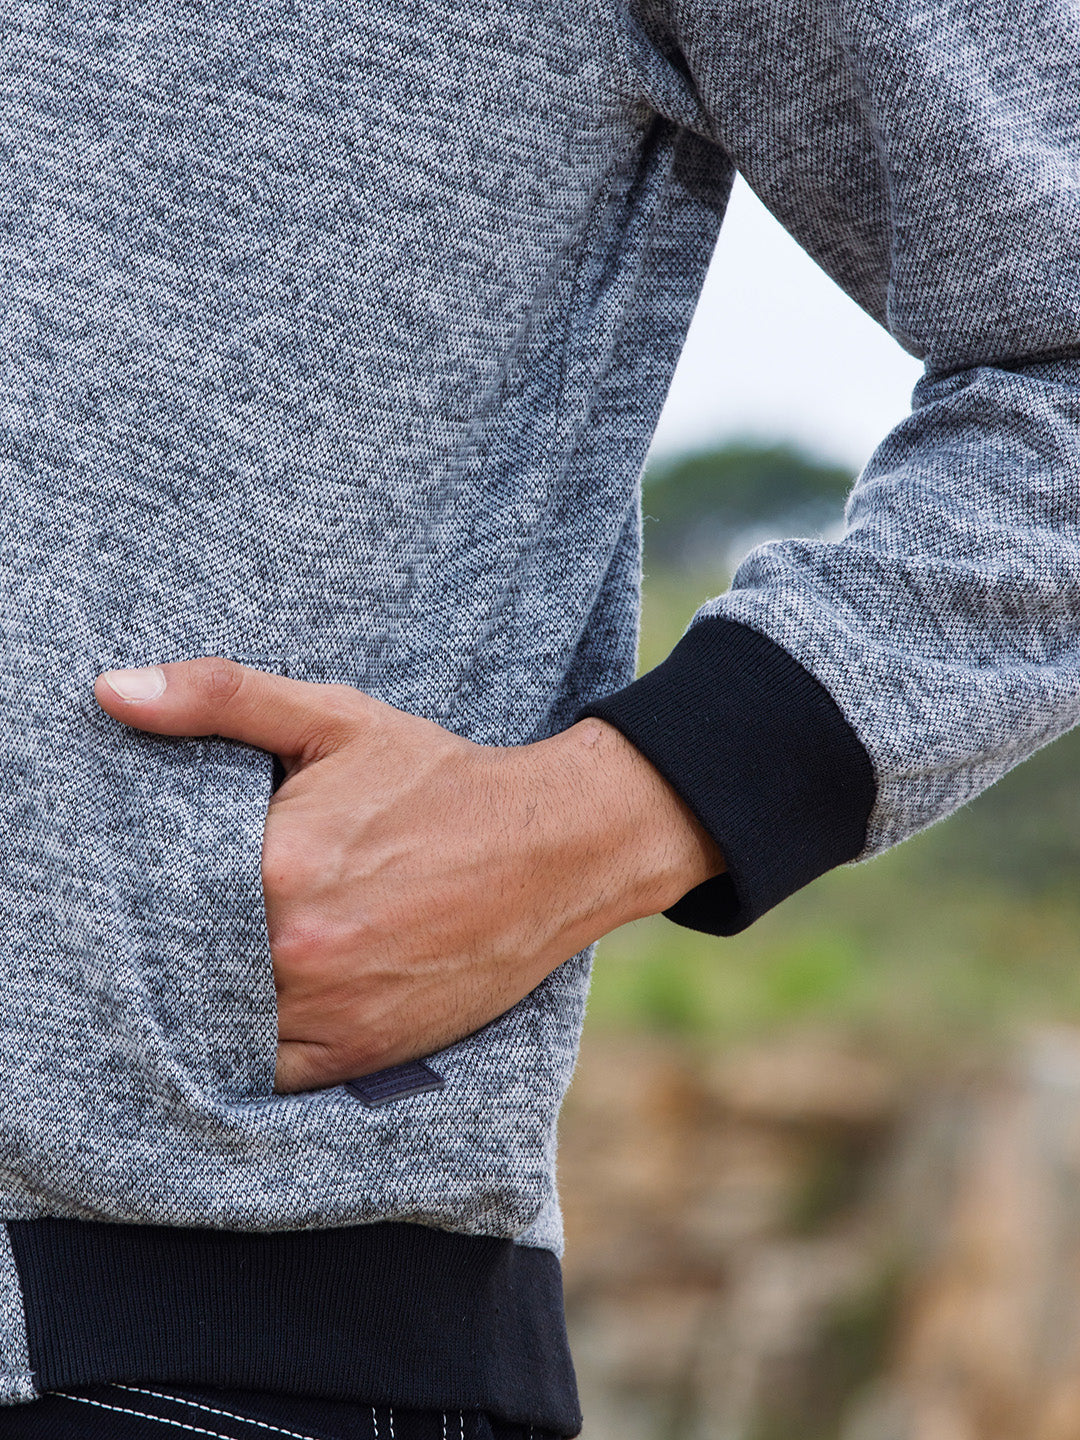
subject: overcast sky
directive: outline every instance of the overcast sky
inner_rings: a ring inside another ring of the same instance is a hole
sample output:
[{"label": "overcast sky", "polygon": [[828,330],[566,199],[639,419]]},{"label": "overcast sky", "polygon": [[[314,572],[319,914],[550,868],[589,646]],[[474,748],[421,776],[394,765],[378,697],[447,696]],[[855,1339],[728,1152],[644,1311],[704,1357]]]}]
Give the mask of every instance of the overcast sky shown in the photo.
[{"label": "overcast sky", "polygon": [[908,412],[911,390],[922,369],[812,262],[739,179],[688,340],[654,442],[654,453],[670,453],[735,438],[791,440],[819,456],[860,468],[889,429]]}]

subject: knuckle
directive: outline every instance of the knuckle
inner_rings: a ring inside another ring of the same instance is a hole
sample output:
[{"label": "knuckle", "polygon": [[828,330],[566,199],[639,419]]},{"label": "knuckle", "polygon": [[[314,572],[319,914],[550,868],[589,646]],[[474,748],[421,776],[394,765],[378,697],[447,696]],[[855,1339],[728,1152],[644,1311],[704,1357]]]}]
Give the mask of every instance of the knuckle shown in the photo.
[{"label": "knuckle", "polygon": [[364,698],[360,692],[345,684],[318,684],[311,687],[317,694],[317,702],[297,729],[297,752],[312,758],[335,750],[353,734],[362,715]]},{"label": "knuckle", "polygon": [[234,699],[243,683],[244,669],[238,662],[219,656],[210,656],[195,661],[192,676],[194,685],[204,700],[216,707],[221,707]]},{"label": "knuckle", "polygon": [[284,975],[295,976],[310,975],[321,970],[325,966],[330,947],[327,927],[319,922],[295,917],[286,924],[277,928],[272,937],[272,952],[275,969]]},{"label": "knuckle", "polygon": [[365,698],[361,692],[345,684],[326,684],[322,689],[320,710],[323,723],[333,727],[342,727],[353,726],[362,718]]}]

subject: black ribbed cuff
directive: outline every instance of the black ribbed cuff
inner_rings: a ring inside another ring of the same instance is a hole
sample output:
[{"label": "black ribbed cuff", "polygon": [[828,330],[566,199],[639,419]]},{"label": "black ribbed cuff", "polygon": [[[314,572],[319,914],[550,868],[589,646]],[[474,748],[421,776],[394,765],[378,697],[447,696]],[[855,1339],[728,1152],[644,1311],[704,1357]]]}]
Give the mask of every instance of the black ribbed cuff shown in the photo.
[{"label": "black ribbed cuff", "polygon": [[676,789],[724,853],[728,872],[693,889],[665,913],[674,922],[720,936],[738,933],[787,896],[831,868],[854,858],[863,849],[868,818],[876,797],[874,773],[867,753],[827,690],[786,651],[758,631],[721,617],[695,623],[663,663],[619,692],[584,707],[579,717],[598,716],[618,728]]}]

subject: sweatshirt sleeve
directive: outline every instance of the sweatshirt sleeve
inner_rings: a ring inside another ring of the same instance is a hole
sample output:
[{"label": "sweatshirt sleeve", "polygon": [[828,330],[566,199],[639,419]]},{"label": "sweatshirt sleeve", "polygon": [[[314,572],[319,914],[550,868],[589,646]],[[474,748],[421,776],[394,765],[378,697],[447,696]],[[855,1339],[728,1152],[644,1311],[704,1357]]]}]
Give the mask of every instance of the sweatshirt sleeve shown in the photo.
[{"label": "sweatshirt sleeve", "polygon": [[909,417],[881,443],[851,492],[840,540],[792,540],[760,547],[738,569],[729,592],[705,604],[665,664],[590,709],[625,732],[683,795],[728,857],[729,874],[692,892],[668,914],[712,933],[733,933],[832,865],[876,854],[955,810],[1041,746],[1080,722],[1080,95],[1080,32],[1071,4],[1047,0],[890,0],[876,7],[843,1],[714,5],[705,0],[674,0],[659,54],[691,76],[714,136],[776,215],[820,264],[926,366]]}]

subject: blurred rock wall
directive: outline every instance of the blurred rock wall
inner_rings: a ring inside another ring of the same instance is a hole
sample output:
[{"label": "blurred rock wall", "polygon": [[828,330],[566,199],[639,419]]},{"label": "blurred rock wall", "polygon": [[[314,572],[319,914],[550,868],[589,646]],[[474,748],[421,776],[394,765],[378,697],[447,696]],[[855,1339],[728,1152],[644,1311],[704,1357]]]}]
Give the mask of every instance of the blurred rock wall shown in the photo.
[{"label": "blurred rock wall", "polygon": [[1001,1065],[963,1074],[913,1078],[901,1066],[821,1036],[797,1037],[714,1058],[674,1041],[593,1036],[588,1038],[563,1121],[561,1176],[568,1231],[566,1269],[568,1314],[586,1418],[586,1440],[1080,1440],[1080,1035],[1065,1030],[1032,1035]]}]

